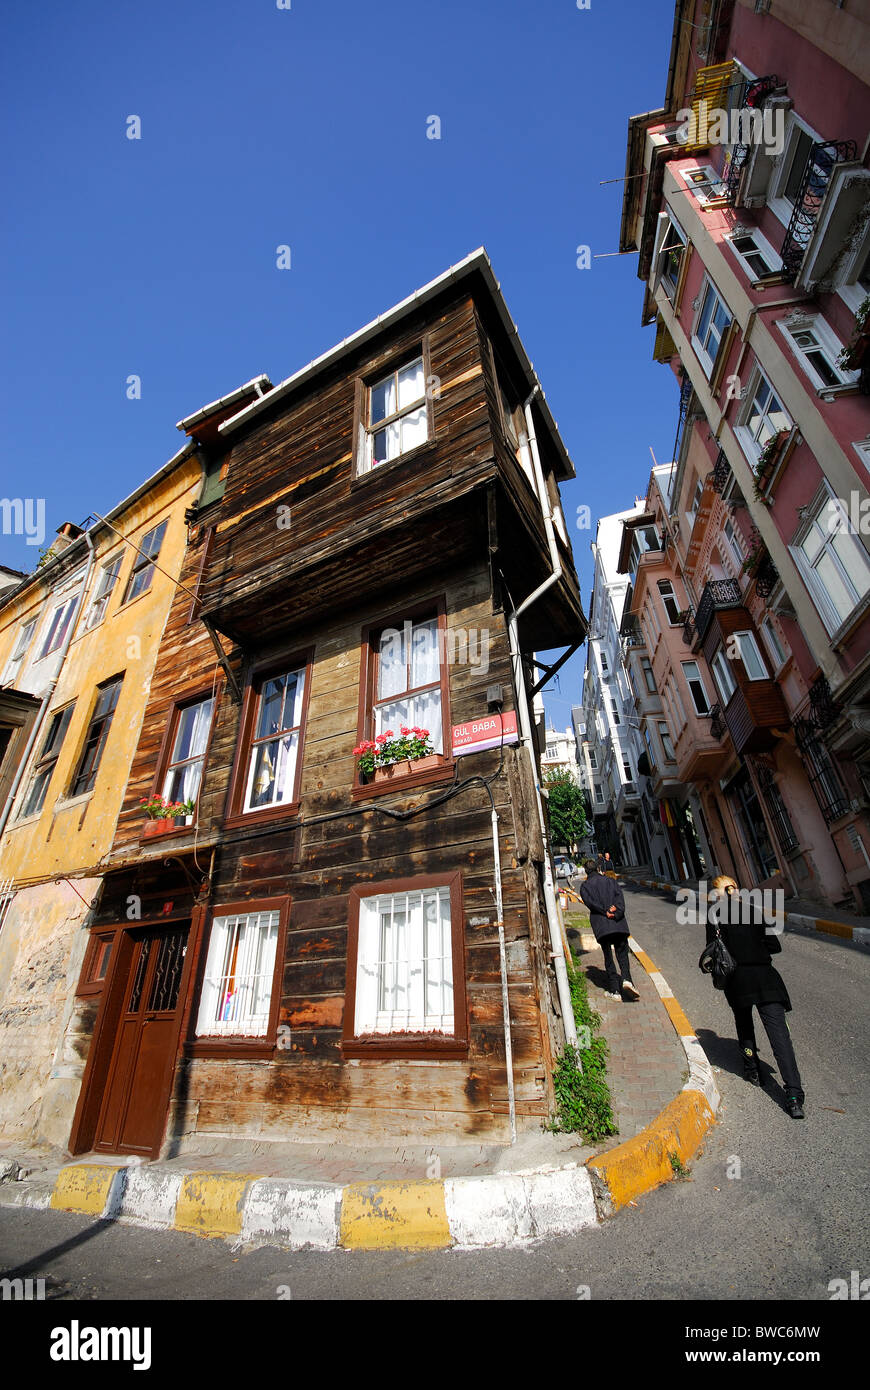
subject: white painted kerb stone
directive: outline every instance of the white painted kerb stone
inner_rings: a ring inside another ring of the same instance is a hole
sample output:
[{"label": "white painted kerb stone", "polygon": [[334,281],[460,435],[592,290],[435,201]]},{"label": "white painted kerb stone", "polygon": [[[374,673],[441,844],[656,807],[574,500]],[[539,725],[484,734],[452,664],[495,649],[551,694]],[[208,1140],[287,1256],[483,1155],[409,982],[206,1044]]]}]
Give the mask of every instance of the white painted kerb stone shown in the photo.
[{"label": "white painted kerb stone", "polygon": [[252,1183],[247,1196],[239,1240],[241,1244],[279,1244],[282,1248],[299,1249],[305,1248],[332,1249],[338,1246],[342,1186],[298,1183],[275,1179],[261,1179]]}]

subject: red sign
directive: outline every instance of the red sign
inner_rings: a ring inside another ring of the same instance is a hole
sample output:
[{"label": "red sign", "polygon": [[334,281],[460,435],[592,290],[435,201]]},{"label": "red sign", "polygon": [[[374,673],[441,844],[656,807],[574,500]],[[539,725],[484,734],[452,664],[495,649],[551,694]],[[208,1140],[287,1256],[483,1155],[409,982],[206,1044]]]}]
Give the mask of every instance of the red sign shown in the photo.
[{"label": "red sign", "polygon": [[503,714],[497,714],[456,726],[452,730],[452,752],[454,757],[488,749],[518,742],[518,738],[515,712],[511,711]]}]

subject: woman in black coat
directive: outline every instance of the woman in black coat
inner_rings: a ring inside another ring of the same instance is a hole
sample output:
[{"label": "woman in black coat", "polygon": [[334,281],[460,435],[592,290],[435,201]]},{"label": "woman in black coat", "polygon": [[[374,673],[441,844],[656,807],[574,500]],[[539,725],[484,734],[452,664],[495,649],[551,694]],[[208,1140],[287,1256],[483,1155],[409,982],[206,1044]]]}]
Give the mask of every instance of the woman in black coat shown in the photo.
[{"label": "woman in black coat", "polygon": [[785,1089],[787,1111],[794,1118],[804,1118],[804,1093],[785,1014],[792,1007],[784,981],[771,963],[771,954],[782,951],[779,937],[766,933],[762,914],[739,900],[739,889],[733,878],[721,874],[713,880],[712,887],[718,890],[716,901],[711,903],[707,919],[707,943],[712,942],[718,930],[737,967],[726,980],[724,994],[734,1014],[737,1034],[743,1056],[744,1076],[751,1084],[761,1085],[752,1012],[753,1006],[757,1008],[777,1062]]}]

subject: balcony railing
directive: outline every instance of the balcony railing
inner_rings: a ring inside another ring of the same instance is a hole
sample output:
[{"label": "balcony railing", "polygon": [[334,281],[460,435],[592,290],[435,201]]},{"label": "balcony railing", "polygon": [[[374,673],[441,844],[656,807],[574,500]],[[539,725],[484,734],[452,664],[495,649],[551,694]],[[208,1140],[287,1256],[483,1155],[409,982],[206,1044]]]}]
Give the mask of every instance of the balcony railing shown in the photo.
[{"label": "balcony railing", "polygon": [[[740,141],[732,147],[723,182],[723,195],[732,206],[736,203],[742,174],[752,148],[761,142],[761,132],[758,127],[761,119],[761,109],[768,96],[782,84],[776,75],[768,75],[750,83],[745,92],[739,116],[739,134],[748,136],[747,141]],[[758,120],[753,116],[758,111]]]},{"label": "balcony railing", "polygon": [[697,641],[703,641],[715,611],[742,606],[743,600],[739,584],[734,579],[709,581],[702,594],[694,623]]},{"label": "balcony railing", "polygon": [[717,739],[721,739],[726,731],[726,727],[720,703],[716,703],[710,710],[710,731],[712,736]]},{"label": "balcony railing", "polygon": [[690,607],[685,611],[683,626],[683,638],[685,645],[692,647],[695,639],[694,610]]},{"label": "balcony railing", "polygon": [[720,449],[710,477],[710,485],[717,494],[722,495],[731,475],[731,467],[724,450]]},{"label": "balcony railing", "polygon": [[828,188],[834,167],[839,163],[856,159],[857,143],[851,139],[843,141],[819,142],[811,147],[781,251],[785,277],[792,282],[797,278],[816,225]]},{"label": "balcony railing", "polygon": [[824,729],[834,722],[838,714],[838,707],[833,698],[827,678],[820,676],[809,689],[809,697],[813,721],[819,729]]},{"label": "balcony railing", "polygon": [[759,565],[755,575],[756,594],[763,599],[768,599],[779,580],[779,573],[774,563],[769,556],[765,555]]}]

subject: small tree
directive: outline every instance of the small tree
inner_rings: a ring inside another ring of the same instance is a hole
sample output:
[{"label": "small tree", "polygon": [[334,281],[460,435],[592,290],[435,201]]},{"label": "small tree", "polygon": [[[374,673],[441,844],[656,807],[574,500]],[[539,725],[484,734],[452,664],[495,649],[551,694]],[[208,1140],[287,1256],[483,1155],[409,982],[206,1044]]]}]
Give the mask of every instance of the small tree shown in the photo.
[{"label": "small tree", "polygon": [[556,844],[564,844],[573,853],[577,844],[588,834],[588,826],[584,793],[568,769],[551,769],[544,775],[544,785],[548,793],[549,818],[552,842]]}]

